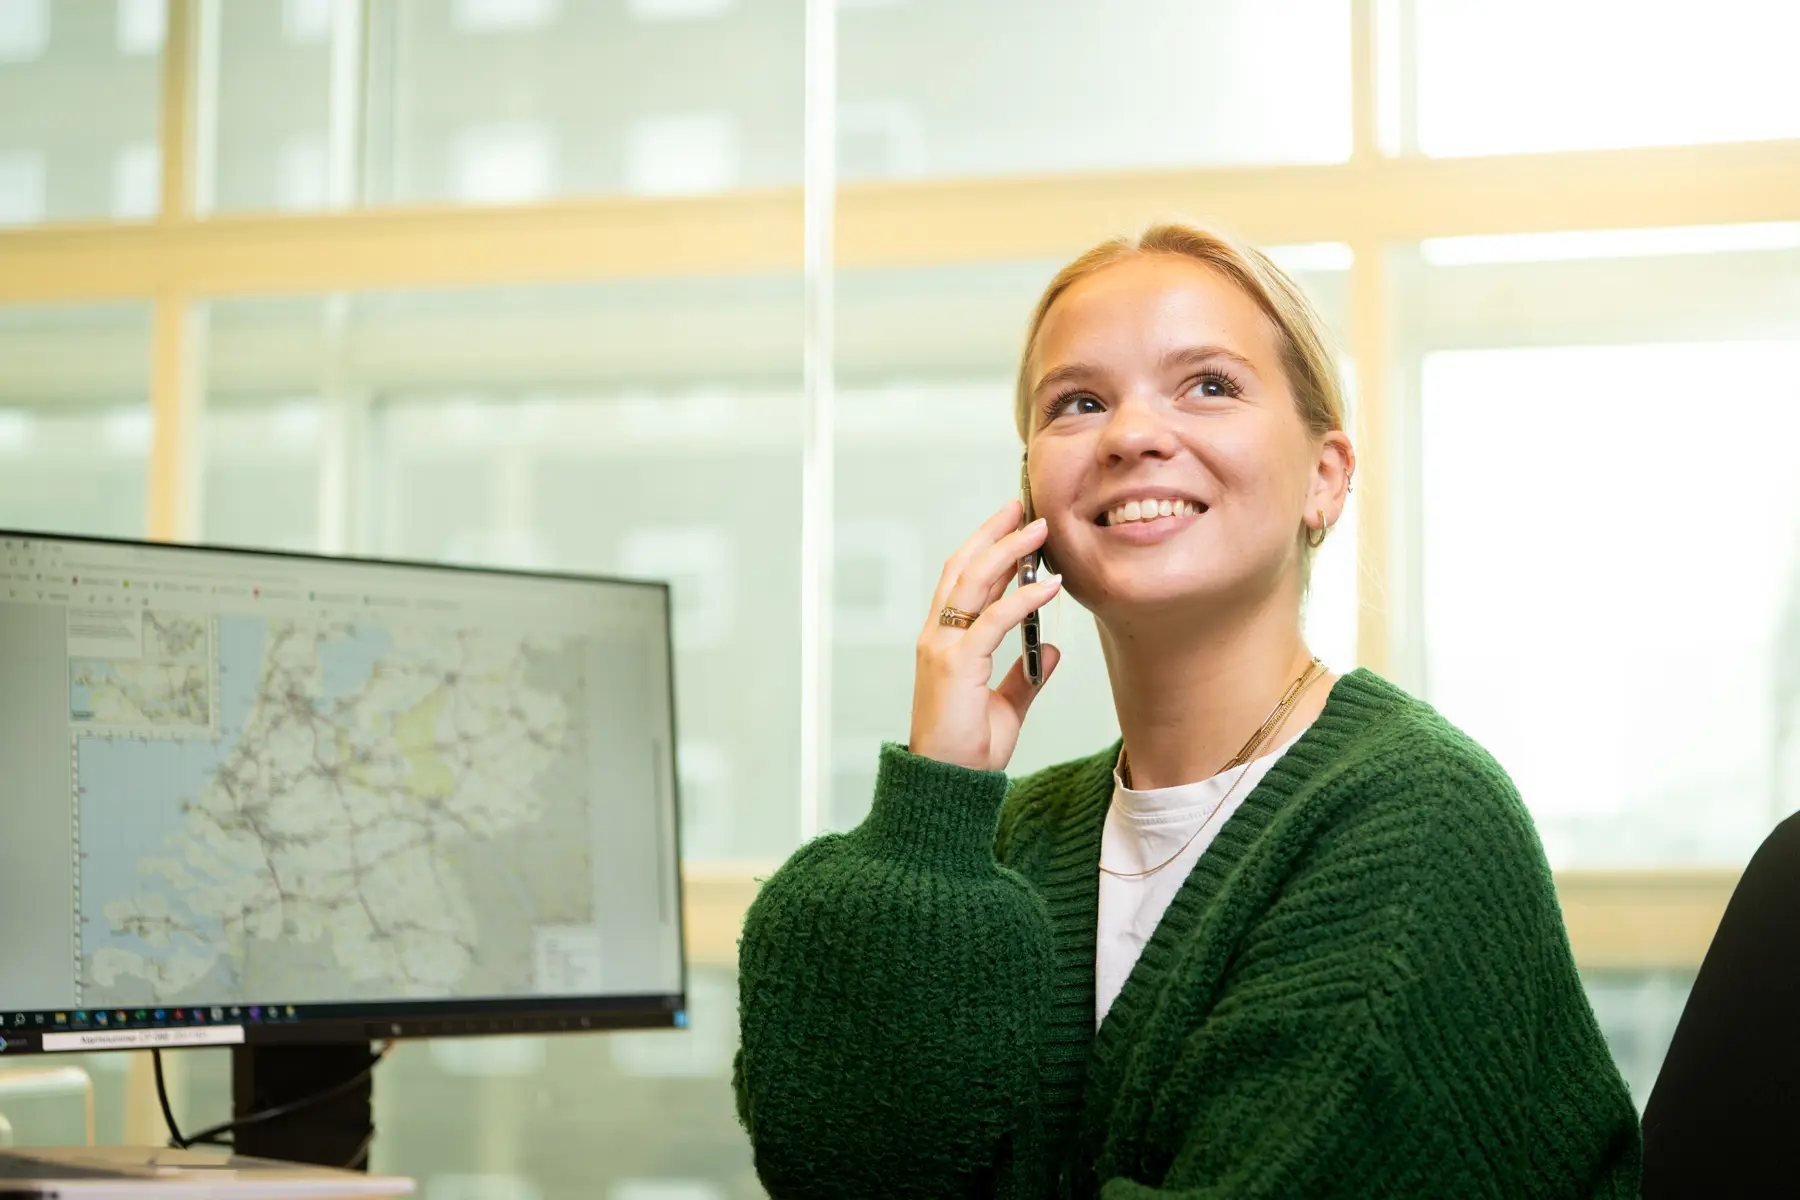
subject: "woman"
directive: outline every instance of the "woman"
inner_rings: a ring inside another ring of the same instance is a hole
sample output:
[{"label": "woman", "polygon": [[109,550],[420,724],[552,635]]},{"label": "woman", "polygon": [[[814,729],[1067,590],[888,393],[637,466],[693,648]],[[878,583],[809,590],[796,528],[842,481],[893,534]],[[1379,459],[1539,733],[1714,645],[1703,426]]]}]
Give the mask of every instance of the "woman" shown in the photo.
[{"label": "woman", "polygon": [[[1309,555],[1342,513],[1356,463],[1320,321],[1296,287],[1261,254],[1201,230],[1171,225],[1093,249],[1053,279],[1029,325],[1016,398],[1036,523],[1007,504],[947,561],[919,643],[909,745],[884,747],[871,814],[858,829],[804,846],[765,886],[748,915],[741,950],[740,1110],[768,1191],[786,1197],[1635,1196],[1640,1150],[1637,1117],[1579,985],[1544,856],[1523,805],[1498,765],[1428,707],[1366,670],[1333,677],[1306,650],[1300,629]],[[1004,773],[1034,693],[1018,665],[990,691],[992,654],[1062,586],[1097,617],[1123,741],[1010,784]],[[1041,547],[1059,576],[1007,594],[1016,561]]]}]

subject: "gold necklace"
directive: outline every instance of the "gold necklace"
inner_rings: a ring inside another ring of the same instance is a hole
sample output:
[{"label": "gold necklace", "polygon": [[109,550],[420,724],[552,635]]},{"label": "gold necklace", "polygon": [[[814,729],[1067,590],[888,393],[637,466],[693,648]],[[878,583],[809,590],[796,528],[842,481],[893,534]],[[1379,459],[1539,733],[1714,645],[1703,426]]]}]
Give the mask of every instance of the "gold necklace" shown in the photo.
[{"label": "gold necklace", "polygon": [[[1135,872],[1116,871],[1100,863],[1097,868],[1103,873],[1122,879],[1142,878],[1160,871],[1178,859],[1207,827],[1242,782],[1262,745],[1280,729],[1304,692],[1325,671],[1324,664],[1315,656],[1293,682],[1259,729],[1253,734],[1236,756],[1221,769],[1220,773],[1240,764],[1243,768],[1230,787],[1193,833],[1172,856],[1153,867]],[[1121,782],[1129,788],[1128,763],[1125,752],[1121,750]]]}]

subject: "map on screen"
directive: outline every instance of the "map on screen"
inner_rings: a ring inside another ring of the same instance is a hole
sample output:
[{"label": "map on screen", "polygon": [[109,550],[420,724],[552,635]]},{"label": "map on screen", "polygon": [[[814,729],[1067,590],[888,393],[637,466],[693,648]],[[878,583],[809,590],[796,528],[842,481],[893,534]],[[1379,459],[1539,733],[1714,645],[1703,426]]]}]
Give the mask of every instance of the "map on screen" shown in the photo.
[{"label": "map on screen", "polygon": [[299,1002],[597,992],[600,951],[590,847],[585,679],[578,636],[383,623],[378,612],[353,620],[176,613],[147,608],[68,613],[80,994],[93,1006],[200,1003],[225,995],[278,996]]}]

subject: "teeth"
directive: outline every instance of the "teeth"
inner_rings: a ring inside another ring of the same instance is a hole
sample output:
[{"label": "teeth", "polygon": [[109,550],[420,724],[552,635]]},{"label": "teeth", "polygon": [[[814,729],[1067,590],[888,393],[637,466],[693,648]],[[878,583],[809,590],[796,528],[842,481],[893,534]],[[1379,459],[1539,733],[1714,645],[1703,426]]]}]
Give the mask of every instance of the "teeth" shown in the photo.
[{"label": "teeth", "polygon": [[1152,520],[1161,517],[1196,515],[1202,510],[1197,503],[1182,499],[1156,499],[1158,500],[1128,501],[1105,514],[1105,524],[1116,525],[1141,520]]}]

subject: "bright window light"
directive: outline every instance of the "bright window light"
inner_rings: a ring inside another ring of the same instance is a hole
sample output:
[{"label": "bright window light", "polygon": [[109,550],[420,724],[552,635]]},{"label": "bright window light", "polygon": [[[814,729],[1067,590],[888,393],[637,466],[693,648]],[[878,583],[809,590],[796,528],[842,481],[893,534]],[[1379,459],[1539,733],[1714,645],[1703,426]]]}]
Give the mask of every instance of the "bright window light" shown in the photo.
[{"label": "bright window light", "polygon": [[554,21],[560,14],[560,0],[456,0],[453,11],[453,20],[456,28],[464,33],[485,34],[540,29]]},{"label": "bright window light", "polygon": [[610,1185],[606,1200],[725,1200],[726,1193],[716,1184],[698,1180],[640,1179],[625,1179]]},{"label": "bright window light", "polygon": [[1423,363],[1420,504],[1427,698],[1490,750],[1516,780],[1558,867],[1743,861],[1765,833],[1776,806],[1770,765],[1779,747],[1774,696],[1782,665],[1800,658],[1800,504],[1786,431],[1800,402],[1800,343],[1723,342],[1447,351],[1428,355]]},{"label": "bright window light", "polygon": [[50,29],[48,0],[0,0],[0,62],[26,62],[40,57],[47,47]]},{"label": "bright window light", "polygon": [[30,449],[35,439],[36,423],[31,413],[17,410],[0,410],[0,453],[11,455],[22,454]]},{"label": "bright window light", "polygon": [[160,173],[159,149],[155,142],[136,142],[120,149],[115,155],[112,168],[112,216],[122,220],[140,220],[154,217],[159,207]]},{"label": "bright window light", "polygon": [[635,121],[626,133],[625,174],[628,191],[652,195],[692,194],[721,191],[733,186],[738,177],[738,149],[735,128],[724,112],[654,116]]},{"label": "bright window light", "polygon": [[1418,140],[1424,154],[1449,156],[1687,144],[1800,136],[1800,108],[1794,82],[1794,47],[1800,44],[1800,6],[1784,0],[1712,0],[1703,9],[1669,3],[1626,3],[1621,0],[1516,0],[1503,4],[1471,3],[1467,0],[1416,0]]},{"label": "bright window light", "polygon": [[286,39],[297,44],[314,44],[326,41],[329,37],[332,25],[333,0],[283,0],[282,13],[283,34]]},{"label": "bright window light", "polygon": [[1318,273],[1348,271],[1354,263],[1354,253],[1348,244],[1331,242],[1280,245],[1264,247],[1264,252],[1284,271],[1291,273]]},{"label": "bright window light", "polygon": [[164,40],[166,25],[166,0],[118,0],[116,32],[116,42],[119,53],[128,56],[148,56],[160,53]]},{"label": "bright window light", "polygon": [[536,122],[509,122],[476,126],[463,131],[455,138],[451,152],[452,192],[457,199],[471,204],[522,203],[540,199],[552,193],[555,183],[555,147],[550,129]]},{"label": "bright window light", "polygon": [[321,425],[321,414],[318,405],[308,402],[292,402],[277,409],[272,413],[271,431],[283,446],[311,446],[318,441]]},{"label": "bright window light", "polygon": [[1614,258],[1666,256],[1792,249],[1800,246],[1800,222],[1770,222],[1712,226],[1697,226],[1426,239],[1420,243],[1421,258],[1431,266],[1456,266]]},{"label": "bright window light", "polygon": [[281,145],[277,160],[277,204],[283,209],[294,211],[310,211],[325,207],[327,196],[327,171],[326,148],[323,138],[315,134],[301,134],[287,138]]},{"label": "bright window light", "polygon": [[631,16],[639,20],[649,22],[704,20],[718,17],[733,9],[736,0],[628,0],[628,10]]},{"label": "bright window light", "polygon": [[36,223],[43,219],[45,210],[45,165],[43,153],[36,150],[0,150],[0,226]]},{"label": "bright window light", "polygon": [[118,453],[136,455],[148,452],[151,439],[152,426],[150,412],[140,409],[110,413],[104,418],[101,429],[102,440],[108,449]]}]

